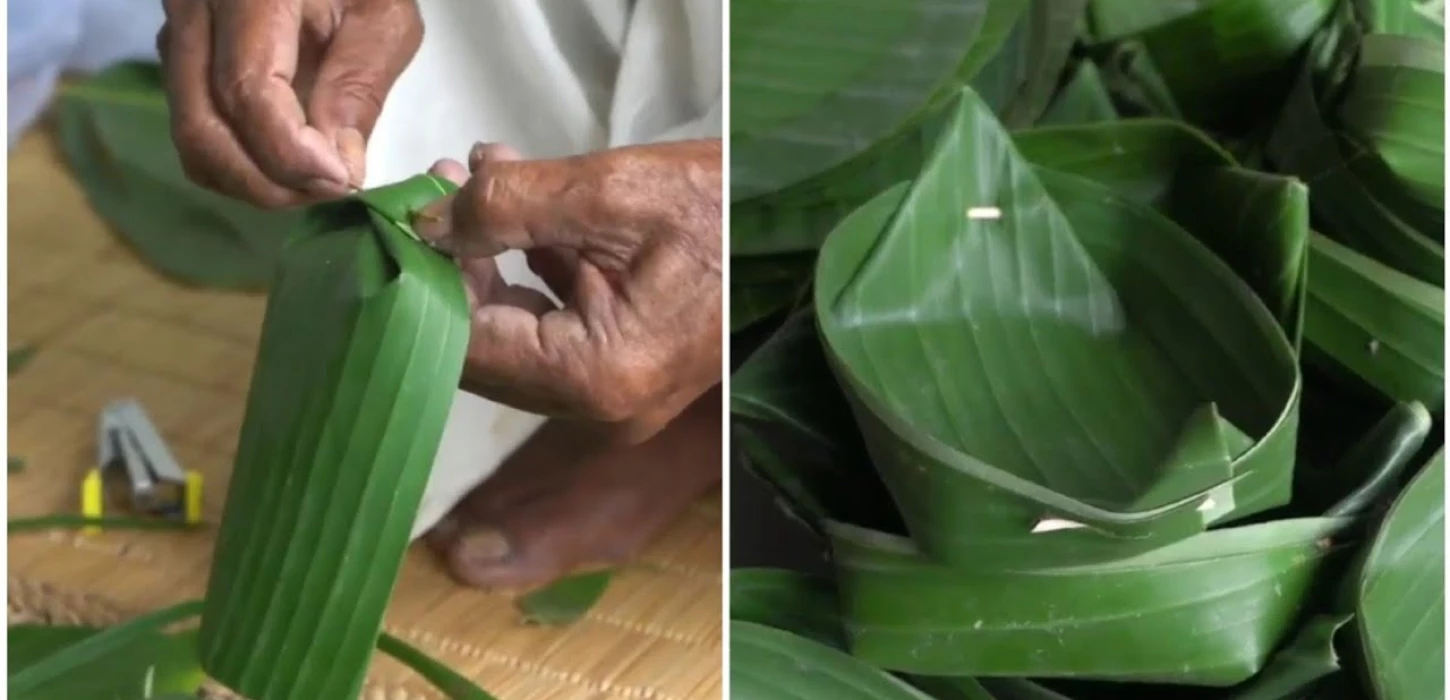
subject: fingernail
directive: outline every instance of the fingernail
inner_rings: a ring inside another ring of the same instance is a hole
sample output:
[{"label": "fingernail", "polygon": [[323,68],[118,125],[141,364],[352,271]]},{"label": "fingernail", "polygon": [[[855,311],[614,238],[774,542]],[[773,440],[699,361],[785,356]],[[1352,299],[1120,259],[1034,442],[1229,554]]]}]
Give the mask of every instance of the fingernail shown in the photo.
[{"label": "fingernail", "polygon": [[362,188],[365,177],[366,155],[366,141],[360,131],[349,127],[338,132],[335,138],[335,144],[347,170],[348,184],[356,188]]},{"label": "fingernail", "polygon": [[414,229],[418,235],[436,247],[442,246],[451,230],[451,216],[450,199],[445,199],[424,207],[414,212],[412,219]]},{"label": "fingernail", "polygon": [[481,142],[476,142],[470,150],[468,158],[470,171],[476,170],[483,159],[485,158],[488,144]]},{"label": "fingernail", "polygon": [[460,538],[456,553],[459,562],[467,566],[489,566],[497,564],[508,558],[512,551],[509,541],[502,531],[492,527],[475,530],[467,533]]}]

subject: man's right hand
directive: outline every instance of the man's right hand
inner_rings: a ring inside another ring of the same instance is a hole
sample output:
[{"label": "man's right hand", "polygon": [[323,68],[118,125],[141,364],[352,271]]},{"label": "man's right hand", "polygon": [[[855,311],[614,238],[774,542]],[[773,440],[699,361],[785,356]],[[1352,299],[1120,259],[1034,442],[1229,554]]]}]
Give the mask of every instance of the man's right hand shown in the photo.
[{"label": "man's right hand", "polygon": [[157,39],[166,78],[173,137],[187,175],[200,185],[266,208],[291,207],[340,196],[363,183],[366,144],[390,89],[420,47],[424,28],[415,0],[163,0],[167,19]]}]

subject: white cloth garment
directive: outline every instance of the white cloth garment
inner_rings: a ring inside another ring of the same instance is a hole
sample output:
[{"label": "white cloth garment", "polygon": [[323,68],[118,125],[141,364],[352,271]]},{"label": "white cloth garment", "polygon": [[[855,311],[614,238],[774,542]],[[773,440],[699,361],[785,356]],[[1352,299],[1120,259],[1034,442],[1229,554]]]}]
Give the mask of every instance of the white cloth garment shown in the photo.
[{"label": "white cloth garment", "polygon": [[[420,0],[426,30],[422,48],[391,94],[368,148],[368,187],[393,182],[421,173],[442,157],[464,161],[472,145],[478,141],[505,143],[532,158],[572,155],[620,145],[721,136],[723,0]],[[422,535],[541,425],[544,419],[461,392],[457,392],[413,535]],[[500,270],[507,280],[544,289],[517,251],[499,257]]]}]

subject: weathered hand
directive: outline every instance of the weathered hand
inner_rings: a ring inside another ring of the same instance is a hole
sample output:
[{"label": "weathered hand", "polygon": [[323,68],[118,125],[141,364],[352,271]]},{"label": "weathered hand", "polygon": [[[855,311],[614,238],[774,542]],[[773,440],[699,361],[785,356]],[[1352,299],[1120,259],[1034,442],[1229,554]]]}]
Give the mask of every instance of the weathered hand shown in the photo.
[{"label": "weathered hand", "polygon": [[363,181],[365,144],[379,116],[386,95],[422,43],[422,23],[415,0],[164,0],[167,21],[156,39],[166,77],[173,137],[188,176],[202,186],[269,208],[293,206],[342,195]]},{"label": "weathered hand", "polygon": [[[620,148],[565,159],[523,160],[508,147],[479,145],[470,156],[470,178],[459,163],[444,161],[433,172],[462,183],[462,190],[420,212],[415,222],[419,234],[459,259],[474,298],[474,318],[463,385],[479,395],[536,413],[601,421],[617,427],[616,436],[633,443],[649,438],[721,379],[721,149],[718,139]],[[565,303],[562,309],[536,290],[504,283],[491,258],[508,249],[526,250],[531,267]]]}]

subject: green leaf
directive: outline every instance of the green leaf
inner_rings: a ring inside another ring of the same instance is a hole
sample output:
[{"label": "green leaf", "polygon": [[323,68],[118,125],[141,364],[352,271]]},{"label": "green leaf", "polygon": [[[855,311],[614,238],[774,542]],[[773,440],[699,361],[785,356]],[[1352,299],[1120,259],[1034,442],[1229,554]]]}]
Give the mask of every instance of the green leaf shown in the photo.
[{"label": "green leaf", "polygon": [[403,558],[462,367],[469,330],[469,312],[459,272],[453,262],[418,241],[408,224],[412,211],[450,190],[451,184],[424,175],[394,185],[364,192],[355,199],[317,209],[289,247],[268,302],[257,359],[209,582],[200,634],[201,659],[210,676],[242,695],[281,700],[355,696],[361,686]]},{"label": "green leaf", "polygon": [[1443,43],[1445,38],[1445,6],[1443,0],[1371,0],[1365,3],[1371,8],[1368,13],[1373,31],[1395,34],[1404,34],[1432,39]]},{"label": "green leaf", "polygon": [[1381,159],[1403,187],[1415,198],[1442,211],[1444,207],[1444,80],[1444,43],[1408,37],[1370,34],[1364,37],[1356,66],[1336,115],[1347,133],[1356,138]]},{"label": "green leaf", "polygon": [[846,3],[797,3],[778,0],[738,0],[730,5],[731,200],[738,200],[779,190],[839,165],[904,128],[933,95],[955,80],[983,26],[990,4],[1018,4],[1025,0],[989,4],[986,0],[852,0]]},{"label": "green leaf", "polygon": [[[32,661],[18,671],[12,671],[7,680],[7,696],[17,700],[44,697],[73,680],[72,676],[91,668],[92,664],[111,663],[124,655],[137,654],[148,650],[147,640],[154,640],[159,631],[167,626],[195,616],[201,611],[202,605],[200,601],[189,601],[144,615],[122,624],[99,631],[42,657],[38,655],[30,657]],[[171,651],[191,647],[188,641],[169,646]],[[158,664],[163,661],[154,654],[144,654]],[[144,667],[138,670],[144,673]]]},{"label": "green leaf", "polygon": [[791,513],[816,530],[824,518],[843,519],[889,530],[900,528],[899,521],[871,464],[842,392],[832,376],[815,329],[815,314],[808,310],[794,315],[731,376],[732,440],[741,448],[752,471],[772,485]]},{"label": "green leaf", "polygon": [[1444,551],[1444,453],[1440,450],[1399,496],[1377,532],[1354,579],[1353,592],[1358,633],[1368,680],[1378,700],[1434,700],[1444,698],[1443,667],[1432,660],[1444,658]]},{"label": "green leaf", "polygon": [[1115,120],[1118,115],[1108,91],[1096,66],[1091,61],[1079,61],[1066,84],[1059,92],[1037,123],[1040,126],[1091,123]]},{"label": "green leaf", "polygon": [[[789,309],[796,305],[808,288],[807,278],[814,263],[814,254],[774,254],[757,256],[731,256],[731,329],[732,333]],[[812,249],[817,245],[813,240],[806,247]]]},{"label": "green leaf", "polygon": [[1328,517],[1355,516],[1374,510],[1387,493],[1392,496],[1401,476],[1418,454],[1432,428],[1432,418],[1424,406],[1417,403],[1402,403],[1394,406],[1345,453],[1330,476],[1338,483],[1336,501],[1324,511]]},{"label": "green leaf", "polygon": [[835,648],[845,648],[836,592],[832,582],[817,576],[780,569],[733,569],[730,574],[730,619],[748,622],[784,630]]},{"label": "green leaf", "polygon": [[1092,179],[1109,187],[1118,195],[1166,210],[1178,174],[1235,164],[1232,157],[1203,133],[1181,122],[1152,118],[1090,124],[1037,128],[1014,134],[1014,143],[1022,157],[1039,166]]},{"label": "green leaf", "polygon": [[12,456],[8,458],[8,472],[12,474],[23,472],[26,467],[26,460],[22,458]]},{"label": "green leaf", "polygon": [[[153,693],[177,692],[194,694],[201,686],[205,677],[196,660],[194,633],[163,634],[153,629],[147,629],[90,659],[71,666],[67,672],[27,691],[25,695],[10,695],[15,700],[75,700],[81,698],[142,697],[141,691],[148,684]],[[7,631],[9,673],[13,676],[51,657],[67,654],[70,648],[105,631],[98,628],[75,626],[11,625]]]},{"label": "green leaf", "polygon": [[1444,293],[1441,289],[1404,274],[1329,239],[1316,235],[1311,238],[1308,293],[1305,314],[1305,330],[1310,360],[1343,371],[1391,400],[1421,402],[1438,412],[1444,405]]},{"label": "green leaf", "polygon": [[960,678],[914,677],[910,680],[916,687],[926,692],[938,700],[1070,700],[1069,698],[1025,679],[1005,678]]},{"label": "green leaf", "polygon": [[[972,82],[972,86],[985,100],[1008,128],[1026,127],[1036,122],[1047,108],[1061,80],[1073,45],[1089,4],[1089,0],[1031,0],[1025,16],[1019,21],[1001,49]],[[995,91],[989,83],[1000,84]],[[999,90],[1001,97],[991,95]]]},{"label": "green leaf", "polygon": [[739,620],[732,620],[729,627],[731,700],[774,700],[778,698],[833,698],[839,700],[930,700],[927,696],[903,682],[840,651],[789,632]]},{"label": "green leaf", "polygon": [[466,678],[395,636],[383,632],[377,639],[377,648],[410,668],[427,680],[442,692],[450,700],[494,700],[494,696],[488,693]]},{"label": "green leaf", "polygon": [[1311,207],[1325,234],[1376,260],[1434,285],[1444,285],[1444,254],[1442,246],[1409,225],[1368,189],[1341,153],[1342,140],[1323,120],[1313,86],[1312,66],[1305,64],[1268,143],[1268,155],[1277,166],[1306,182],[1311,190]]},{"label": "green leaf", "polygon": [[1346,522],[1317,517],[1211,531],[1150,552],[1100,564],[1011,571],[973,571],[947,568],[930,562],[907,540],[843,524],[833,527],[832,542],[853,655],[882,668],[915,674],[1063,677],[1230,686],[1256,674],[1279,639],[1290,630],[1302,597],[1309,591],[1331,548],[1325,544]]},{"label": "green leaf", "polygon": [[1152,62],[1180,109],[1192,122],[1207,126],[1235,128],[1277,106],[1292,74],[1293,61],[1330,14],[1337,0],[1192,0],[1182,3],[1166,3],[1161,0],[1107,0],[1092,3],[1091,10],[1096,37],[1102,42],[1131,38],[1140,41],[1152,58]]},{"label": "green leaf", "polygon": [[568,576],[517,599],[516,605],[527,624],[556,625],[567,625],[581,618],[595,605],[605,592],[613,575],[612,571],[602,570]]},{"label": "green leaf", "polygon": [[[1031,168],[980,102],[965,92],[953,108],[957,127],[946,131],[921,176],[905,191],[888,191],[844,221],[823,247],[817,272],[815,301],[823,338],[873,456],[919,547],[944,562],[1005,569],[1049,563],[1059,566],[1116,559],[1188,537],[1231,515],[1242,517],[1287,502],[1300,384],[1289,340],[1251,290],[1207,249],[1163,216],[1082,178]],[[1001,219],[972,219],[969,209],[998,206]]]},{"label": "green leaf", "polygon": [[1290,644],[1278,651],[1265,669],[1244,687],[1236,690],[1229,700],[1301,700],[1306,692],[1323,679],[1337,672],[1341,667],[1335,648],[1335,637],[1353,616],[1348,614],[1317,615],[1302,628]]},{"label": "green leaf", "polygon": [[55,529],[71,529],[94,528],[105,530],[191,530],[198,529],[203,526],[173,519],[132,517],[105,517],[95,518],[61,514],[7,520],[7,534],[14,534]]},{"label": "green leaf", "polygon": [[186,178],[173,145],[162,75],[157,65],[128,62],[59,89],[55,111],[61,150],[92,206],[151,266],[186,283],[225,288],[262,288],[271,282],[287,235],[298,229],[302,213],[263,211],[191,184]]},{"label": "green leaf", "polygon": [[1247,283],[1278,320],[1297,352],[1302,340],[1310,256],[1309,195],[1305,186],[1295,178],[1237,168],[1222,168],[1187,170],[1176,177],[1167,207],[1168,215],[1199,239]]},{"label": "green leaf", "polygon": [[34,345],[26,345],[17,348],[11,349],[8,355],[8,373],[12,376],[17,372],[22,369],[32,361],[37,349]]}]

